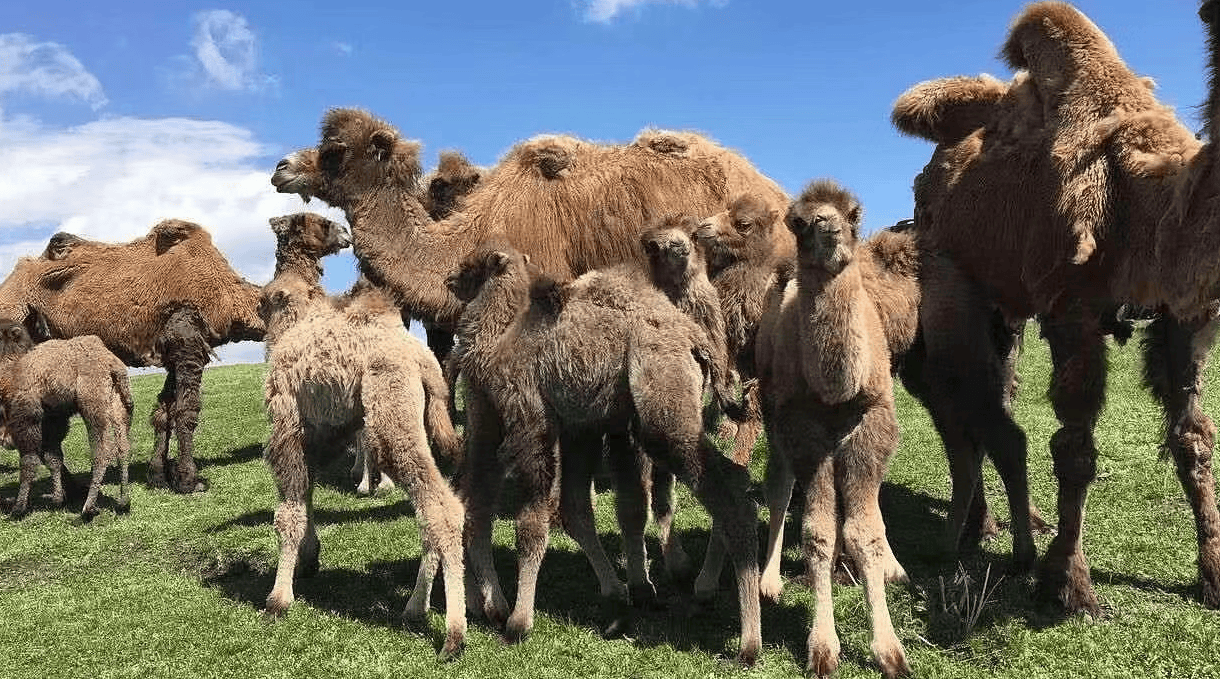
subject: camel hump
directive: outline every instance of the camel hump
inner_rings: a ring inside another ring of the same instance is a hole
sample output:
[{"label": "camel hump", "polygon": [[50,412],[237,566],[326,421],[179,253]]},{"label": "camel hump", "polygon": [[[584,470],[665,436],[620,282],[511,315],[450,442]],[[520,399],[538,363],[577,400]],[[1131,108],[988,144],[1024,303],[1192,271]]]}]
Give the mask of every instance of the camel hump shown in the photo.
[{"label": "camel hump", "polygon": [[[875,234],[869,241],[869,248],[877,264],[883,269],[893,275],[913,280],[917,279],[919,268],[919,253],[914,234],[910,228],[896,230],[892,227]],[[904,223],[900,222],[896,227],[905,227]]]},{"label": "camel hump", "polygon": [[85,239],[70,233],[61,231],[54,234],[50,239],[42,255],[44,259],[55,261],[61,260],[68,255],[74,246],[87,242]]},{"label": "camel hump", "polygon": [[901,95],[894,104],[891,116],[892,123],[902,133],[923,138],[939,144],[951,144],[964,138],[977,129],[984,126],[992,117],[1000,102],[1009,90],[1010,85],[986,74],[976,76],[956,76],[926,81],[916,85]]},{"label": "camel hump", "polygon": [[436,173],[437,177],[453,180],[479,173],[478,169],[459,151],[453,150],[444,150],[440,152]]},{"label": "camel hump", "polygon": [[561,179],[574,164],[582,142],[574,137],[562,135],[542,135],[520,143],[510,153],[522,167],[536,172],[548,180]]},{"label": "camel hump", "polygon": [[1014,21],[1007,40],[1001,51],[1001,56],[1013,69],[1029,69],[1036,79],[1047,74],[1044,70],[1064,68],[1064,59],[1080,63],[1080,59],[1091,60],[1101,55],[1117,60],[1117,51],[1109,39],[1087,16],[1066,2],[1040,2],[1029,5]]},{"label": "camel hump", "polygon": [[635,145],[666,155],[679,156],[684,156],[691,150],[693,134],[659,129],[649,129],[641,132],[634,141]]},{"label": "camel hump", "polygon": [[150,233],[154,237],[156,245],[156,251],[158,255],[163,254],[175,245],[201,233],[206,234],[202,226],[195,223],[177,219],[167,219],[155,224]]}]

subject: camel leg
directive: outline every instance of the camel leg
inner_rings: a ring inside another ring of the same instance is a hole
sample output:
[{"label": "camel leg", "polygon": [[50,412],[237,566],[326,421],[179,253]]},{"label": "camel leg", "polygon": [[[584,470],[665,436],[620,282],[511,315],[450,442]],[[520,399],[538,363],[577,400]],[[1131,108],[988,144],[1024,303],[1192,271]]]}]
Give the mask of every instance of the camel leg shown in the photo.
[{"label": "camel leg", "polygon": [[865,413],[862,422],[844,439],[835,455],[835,481],[843,513],[842,533],[845,550],[861,571],[872,629],[872,652],[886,678],[910,674],[903,646],[895,633],[888,609],[885,590],[886,554],[889,550],[884,523],[879,504],[879,494],[888,459],[897,448],[898,427],[892,407],[872,408]]},{"label": "camel leg", "polygon": [[80,490],[64,462],[62,444],[70,430],[70,415],[59,412],[44,413],[42,421],[42,461],[49,468],[52,487],[51,492],[47,497],[54,506],[62,506],[67,499],[80,497]]},{"label": "camel leg", "polygon": [[424,327],[427,339],[427,345],[436,357],[439,364],[444,366],[455,345],[453,333],[428,322],[423,322]]},{"label": "camel leg", "polygon": [[173,429],[178,445],[175,474],[175,490],[180,493],[188,494],[207,490],[207,485],[198,475],[194,458],[193,441],[194,432],[197,427],[201,405],[200,393],[203,367],[208,362],[207,346],[200,337],[191,360],[179,360],[178,365],[178,378],[176,386],[173,425]]},{"label": "camel leg", "polygon": [[170,488],[166,469],[169,463],[170,423],[173,418],[173,406],[177,380],[176,371],[173,365],[166,365],[166,376],[155,406],[150,415],[149,422],[154,432],[154,446],[150,459],[147,483],[150,488]]},{"label": "camel leg", "polygon": [[[516,518],[516,535],[518,559],[518,587],[514,608],[505,626],[505,640],[515,643],[525,639],[533,628],[538,574],[548,546],[550,521],[556,510],[555,504],[558,469],[556,463],[555,442],[546,440],[541,431],[525,432],[523,424],[513,423],[506,427],[510,433],[505,442],[506,448],[518,462],[518,479],[525,501]],[[588,478],[578,485],[589,486]]]},{"label": "camel leg", "polygon": [[317,572],[319,544],[312,516],[312,485],[307,462],[312,436],[303,430],[294,393],[285,390],[279,392],[267,405],[272,417],[272,428],[264,457],[275,479],[280,497],[273,521],[279,544],[279,557],[273,587],[267,598],[265,612],[269,616],[283,615],[294,600],[294,578],[298,575],[309,575]]},{"label": "camel leg", "polygon": [[457,496],[436,467],[422,423],[404,422],[402,414],[410,409],[409,395],[422,403],[422,393],[405,393],[398,382],[391,380],[381,381],[366,376],[362,397],[366,413],[363,445],[369,448],[380,469],[384,470],[406,489],[418,512],[424,553],[421,563],[422,576],[428,580],[421,587],[417,577],[417,588],[407,609],[407,614],[426,611],[432,578],[438,559],[443,573],[446,598],[446,638],[439,655],[443,661],[456,657],[465,645],[466,613],[462,538],[466,513]]},{"label": "camel leg", "polygon": [[8,412],[8,427],[14,445],[20,453],[19,489],[9,513],[14,518],[20,518],[28,513],[30,491],[38,470],[42,463],[42,443],[43,433],[41,411],[27,412],[25,407],[20,410],[15,408]]},{"label": "camel leg", "polygon": [[97,503],[104,477],[114,455],[110,426],[104,421],[90,424],[88,418],[86,422],[92,453],[92,470],[87,496],[81,511],[81,520],[89,521],[98,514]]},{"label": "camel leg", "polygon": [[763,420],[759,404],[758,382],[756,378],[742,382],[742,393],[746,416],[746,420],[738,424],[734,437],[734,442],[731,456],[734,462],[742,466],[748,466],[758,437],[763,429]]},{"label": "camel leg", "polygon": [[130,441],[128,432],[130,427],[130,413],[126,411],[126,408],[120,405],[116,410],[116,421],[120,423],[118,428],[114,433],[115,440],[114,445],[119,468],[119,496],[116,507],[116,511],[121,513],[130,511],[129,474]]},{"label": "camel leg", "polygon": [[1106,347],[1095,316],[1077,306],[1067,311],[1045,317],[1042,322],[1042,332],[1050,347],[1053,371],[1049,396],[1062,427],[1051,436],[1050,445],[1055,474],[1059,483],[1058,498],[1059,530],[1049,547],[1039,572],[1039,591],[1045,598],[1056,597],[1069,612],[1086,612],[1096,617],[1100,612],[1082,545],[1083,526],[1088,486],[1095,477],[1097,451],[1092,433],[1104,401],[1106,374]]},{"label": "camel leg", "polygon": [[796,478],[789,460],[790,447],[795,443],[784,436],[785,432],[773,428],[767,439],[772,442],[772,449],[767,460],[765,491],[769,512],[769,530],[765,552],[766,556],[760,583],[760,595],[773,601],[779,601],[783,586],[780,570],[783,546],[784,525]]},{"label": "camel leg", "polygon": [[[646,547],[644,537],[647,515],[648,480],[654,469],[647,458],[641,455],[626,432],[610,432],[605,435],[608,458],[615,478],[616,496],[615,509],[622,536],[627,565],[628,579],[628,592],[633,606],[653,605],[657,599],[655,589],[648,575]],[[563,471],[565,478],[570,471],[566,466]]]},{"label": "camel leg", "polygon": [[1215,339],[1218,320],[1210,319],[1188,323],[1171,318],[1166,313],[1148,328],[1148,339],[1145,343],[1145,379],[1164,408],[1166,427],[1166,447],[1174,458],[1178,477],[1194,512],[1199,553],[1198,560],[1203,604],[1211,608],[1220,608],[1220,514],[1217,510],[1212,462],[1216,425],[1201,409],[1204,366]]},{"label": "camel leg", "polygon": [[744,666],[753,666],[761,649],[761,635],[758,561],[756,527],[757,517],[754,502],[747,494],[749,479],[747,471],[724,456],[706,440],[699,440],[702,464],[685,466],[691,476],[693,489],[710,514],[717,529],[713,531],[713,540],[718,532],[722,534],[724,546],[733,560],[737,584],[741,629],[741,641],[737,661]]},{"label": "camel leg", "polygon": [[837,541],[838,535],[837,504],[833,460],[828,454],[818,459],[809,460],[809,467],[805,471],[804,487],[806,495],[802,520],[802,548],[805,556],[807,572],[814,589],[815,599],[814,619],[807,640],[807,672],[820,677],[826,677],[834,673],[838,666],[841,647],[835,627],[832,587],[832,573],[838,550]]},{"label": "camel leg", "polygon": [[[592,509],[591,485],[596,467],[600,459],[601,435],[564,433],[560,439],[561,468],[560,489],[560,512],[565,530],[578,544],[592,567],[599,582],[600,594],[608,609],[614,612],[614,620],[604,632],[608,636],[618,636],[625,632],[631,624],[627,588],[619,578],[598,537]],[[624,542],[643,544],[643,521],[630,522],[622,526]],[[621,525],[626,504],[633,504],[642,509],[642,496],[633,502],[625,498],[620,488],[617,504]],[[637,470],[635,478],[638,487],[640,475]]]},{"label": "camel leg", "polygon": [[509,607],[501,588],[492,557],[492,527],[496,506],[504,476],[504,469],[499,457],[499,449],[503,438],[501,425],[496,411],[485,395],[471,388],[466,395],[467,423],[465,435],[466,452],[459,477],[460,497],[466,508],[467,516],[463,539],[471,571],[470,585],[466,598],[468,605],[474,607],[471,613],[484,615],[493,626],[502,627],[508,616]]}]

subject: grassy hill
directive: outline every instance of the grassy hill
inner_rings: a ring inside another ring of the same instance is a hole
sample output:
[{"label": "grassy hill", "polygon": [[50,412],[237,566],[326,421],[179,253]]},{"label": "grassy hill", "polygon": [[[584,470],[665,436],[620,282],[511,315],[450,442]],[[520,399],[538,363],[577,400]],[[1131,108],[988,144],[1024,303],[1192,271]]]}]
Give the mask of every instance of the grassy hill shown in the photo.
[{"label": "grassy hill", "polygon": [[[746,674],[731,664],[739,622],[728,568],[715,606],[697,608],[653,566],[667,610],[642,614],[634,638],[606,641],[596,634],[603,617],[593,573],[571,539],[555,531],[540,579],[537,628],[524,644],[509,647],[478,621],[472,621],[468,650],[455,664],[434,663],[444,621],[434,613],[426,630],[405,628],[401,616],[421,556],[415,519],[402,493],[357,499],[346,476],[351,460],[343,454],[323,472],[315,498],[322,548],[320,574],[297,582],[297,602],[284,619],[269,622],[259,613],[273,579],[277,545],[270,520],[278,497],[260,457],[268,429],[262,405],[263,365],[209,369],[204,376],[204,412],[195,445],[211,490],[188,498],[143,487],[152,434],[146,420],[162,378],[148,375],[132,379],[137,402],[132,471],[133,513],[116,517],[108,503],[92,525],[80,525],[74,511],[52,510],[35,497],[30,517],[0,524],[0,677],[491,677],[798,676],[803,668],[812,592],[797,579],[803,570],[795,527],[790,523],[784,573],[790,580],[780,604],[763,604],[764,653],[758,668]],[[1202,677],[1219,675],[1220,616],[1198,605],[1193,521],[1170,462],[1159,460],[1160,414],[1138,385],[1138,349],[1131,345],[1112,350],[1108,405],[1098,429],[1098,479],[1090,496],[1085,543],[1096,585],[1107,612],[1100,620],[1063,617],[1030,601],[1031,581],[1005,573],[1011,541],[1006,533],[960,564],[941,549],[949,482],[943,450],[926,414],[904,391],[898,394],[903,439],[881,497],[890,539],[913,582],[890,587],[891,613],[917,677]],[[1029,434],[1032,499],[1053,521],[1055,492],[1046,441],[1057,426],[1044,395],[1049,373],[1047,352],[1032,328],[1021,367],[1023,382],[1016,416]],[[844,655],[838,677],[879,676],[869,657],[867,615],[860,587],[836,586],[836,614]],[[692,556],[701,557],[707,535],[707,516],[682,489],[677,525]],[[503,518],[496,526],[497,564],[507,591],[514,590],[513,530]],[[598,495],[598,525],[611,556],[621,555],[610,491]],[[68,464],[83,480],[89,458],[78,422],[67,444]],[[17,488],[17,455],[0,450],[0,496],[13,497]],[[1001,516],[1005,506],[1000,484],[988,470],[988,500]],[[1219,414],[1215,368],[1209,370],[1208,413]],[[760,446],[753,465],[758,478],[766,448]],[[45,470],[35,487],[35,496],[48,490]],[[962,609],[982,603],[976,620]]]}]

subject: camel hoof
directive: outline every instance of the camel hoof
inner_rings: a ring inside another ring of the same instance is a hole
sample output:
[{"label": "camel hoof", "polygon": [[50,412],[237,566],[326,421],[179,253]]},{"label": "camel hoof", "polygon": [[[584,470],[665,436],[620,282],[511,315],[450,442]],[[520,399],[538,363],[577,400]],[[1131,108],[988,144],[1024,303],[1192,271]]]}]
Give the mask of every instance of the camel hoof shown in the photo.
[{"label": "camel hoof", "polygon": [[759,591],[760,597],[774,603],[779,601],[781,597],[783,589],[783,585],[782,578],[778,576],[772,577],[765,576],[760,580],[759,587]]},{"label": "camel hoof", "polygon": [[744,668],[752,668],[756,665],[760,651],[760,645],[757,643],[743,643],[742,647],[737,656],[736,661],[738,665]]},{"label": "camel hoof", "polygon": [[900,648],[876,656],[883,675],[887,679],[893,679],[910,675],[911,670],[903,652]]},{"label": "camel hoof", "polygon": [[186,495],[205,492],[209,490],[209,485],[207,481],[199,476],[194,478],[186,479],[178,482],[174,488],[175,492]]},{"label": "camel hoof", "polygon": [[116,502],[115,508],[116,514],[128,514],[131,510],[131,502],[130,497],[125,496],[119,498]]},{"label": "camel hoof", "polygon": [[88,524],[92,522],[94,518],[100,514],[100,510],[95,507],[91,507],[89,508],[83,509],[80,515],[80,519],[83,524]]},{"label": "camel hoof", "polygon": [[285,616],[289,607],[292,603],[292,599],[284,600],[272,593],[267,599],[263,613],[265,618],[270,619],[281,618]]},{"label": "camel hoof", "polygon": [[532,630],[532,621],[525,621],[510,617],[508,623],[506,624],[502,635],[505,643],[512,644],[517,644],[526,640],[529,636]]},{"label": "camel hoof", "polygon": [[147,484],[149,488],[158,489],[169,489],[170,487],[167,476],[164,472],[156,473],[150,472],[147,479]]},{"label": "camel hoof", "polygon": [[831,676],[837,669],[839,658],[838,650],[828,649],[821,649],[811,650],[807,665],[807,673],[821,678]]},{"label": "camel hoof", "polygon": [[461,657],[465,647],[464,635],[450,633],[446,638],[445,642],[438,654],[436,659],[441,663],[446,663],[454,661]]},{"label": "camel hoof", "polygon": [[1073,551],[1073,546],[1061,547],[1058,538],[1051,545],[1039,572],[1037,591],[1038,596],[1046,601],[1058,600],[1069,614],[1084,613],[1096,618],[1100,617],[1101,611],[1092,583],[1088,567],[1083,554]]}]

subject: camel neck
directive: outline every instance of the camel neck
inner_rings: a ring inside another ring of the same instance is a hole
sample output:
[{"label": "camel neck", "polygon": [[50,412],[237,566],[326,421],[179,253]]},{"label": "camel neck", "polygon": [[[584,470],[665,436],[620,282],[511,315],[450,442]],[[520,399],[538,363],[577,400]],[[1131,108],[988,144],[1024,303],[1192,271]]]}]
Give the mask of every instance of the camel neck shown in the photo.
[{"label": "camel neck", "polygon": [[289,273],[294,274],[313,286],[319,285],[323,272],[322,268],[317,258],[290,247],[282,249],[277,248],[276,255],[276,266],[273,278],[278,278]]},{"label": "camel neck", "polygon": [[372,192],[346,212],[353,238],[353,248],[363,271],[372,283],[389,291],[398,303],[411,314],[450,328],[456,321],[462,306],[445,285],[445,278],[458,266],[461,257],[473,247],[469,233],[462,229],[448,230],[449,220],[438,223],[433,222],[416,199],[404,190],[386,186]]},{"label": "camel neck", "polygon": [[466,307],[462,314],[458,332],[463,344],[469,348],[464,353],[468,356],[493,351],[502,337],[506,334],[528,304],[528,281],[523,285],[504,276],[499,276],[486,282],[480,292]]}]

